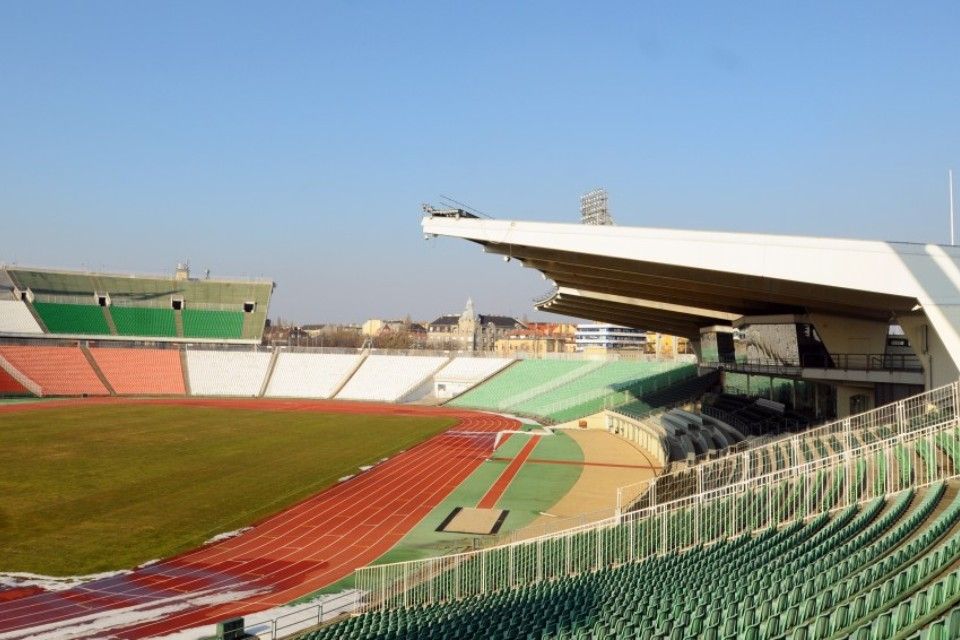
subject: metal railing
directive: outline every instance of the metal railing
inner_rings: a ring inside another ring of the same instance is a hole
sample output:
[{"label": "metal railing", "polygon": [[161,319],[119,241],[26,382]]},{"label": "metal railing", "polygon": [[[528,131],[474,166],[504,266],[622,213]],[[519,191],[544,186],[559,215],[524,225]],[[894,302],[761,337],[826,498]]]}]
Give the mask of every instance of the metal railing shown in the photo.
[{"label": "metal railing", "polygon": [[800,369],[811,368],[868,371],[922,371],[922,363],[917,356],[910,354],[807,354],[794,359],[768,358],[756,358],[704,361],[701,366],[727,369],[733,371],[796,375]]},{"label": "metal railing", "polygon": [[303,632],[318,626],[324,622],[341,615],[354,612],[359,608],[361,601],[361,593],[355,590],[351,590],[340,594],[325,597],[318,603],[311,605],[306,605],[288,613],[280,615],[268,621],[250,626],[245,629],[245,633],[264,640],[277,640]]},{"label": "metal railing", "polygon": [[907,447],[922,447],[927,450],[937,446],[937,437],[959,424],[955,415],[950,420],[796,466],[723,486],[711,491],[626,513],[559,533],[482,550],[415,561],[366,567],[356,571],[356,585],[364,594],[363,607],[368,610],[418,606],[473,597],[534,584],[683,550],[799,520],[826,511],[841,509],[899,491],[957,477],[959,472],[953,464],[927,464],[911,467],[903,460],[914,455]]},{"label": "metal railing", "polygon": [[[835,449],[846,451],[852,449],[855,443],[879,441],[892,435],[903,435],[943,422],[960,418],[960,381],[860,414],[836,421],[772,442],[664,474],[649,482],[637,483],[620,488],[624,498],[617,501],[621,511],[652,506],[684,496],[703,494],[727,485],[734,480],[747,480],[775,471],[779,455],[794,460],[809,458],[817,459],[826,457]],[[830,449],[826,449],[825,441],[830,441]]]},{"label": "metal railing", "polygon": [[[840,452],[817,448],[818,457],[780,469],[773,469],[748,452],[736,457],[745,465],[739,474],[719,473],[705,464],[692,468],[691,478],[699,490],[686,495],[657,496],[655,488],[662,478],[651,484],[652,501],[606,519],[556,533],[480,550],[422,560],[365,567],[356,571],[356,585],[364,594],[364,607],[373,609],[421,605],[490,593],[689,548],[779,524],[814,513],[835,484],[841,488],[831,509],[841,508],[910,487],[920,486],[958,476],[953,464],[939,463],[914,470],[900,458],[904,445],[936,446],[936,437],[958,426],[958,382],[891,405],[818,428],[820,435],[846,436],[846,444]],[[796,461],[806,450],[798,439],[794,441]]]}]

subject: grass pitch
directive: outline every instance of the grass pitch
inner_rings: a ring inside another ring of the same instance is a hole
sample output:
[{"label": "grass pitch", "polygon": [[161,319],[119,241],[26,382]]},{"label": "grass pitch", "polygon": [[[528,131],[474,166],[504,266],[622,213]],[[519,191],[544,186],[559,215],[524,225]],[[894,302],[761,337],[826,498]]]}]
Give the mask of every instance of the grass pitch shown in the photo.
[{"label": "grass pitch", "polygon": [[51,575],[76,575],[125,568],[194,548],[217,533],[241,528],[276,512],[336,482],[339,477],[357,472],[357,467],[394,454],[454,425],[452,418],[258,411],[239,409],[129,404],[48,409],[0,415],[0,571],[22,571]]}]

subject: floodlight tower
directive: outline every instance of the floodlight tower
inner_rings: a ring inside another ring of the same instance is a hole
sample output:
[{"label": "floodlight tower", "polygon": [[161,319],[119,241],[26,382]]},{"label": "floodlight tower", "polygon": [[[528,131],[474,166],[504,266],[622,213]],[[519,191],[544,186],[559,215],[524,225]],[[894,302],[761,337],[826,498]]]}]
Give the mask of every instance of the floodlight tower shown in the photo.
[{"label": "floodlight tower", "polygon": [[599,188],[586,193],[580,197],[580,204],[581,220],[582,224],[591,225],[613,225],[614,223],[608,209],[608,196],[607,191],[603,188]]}]

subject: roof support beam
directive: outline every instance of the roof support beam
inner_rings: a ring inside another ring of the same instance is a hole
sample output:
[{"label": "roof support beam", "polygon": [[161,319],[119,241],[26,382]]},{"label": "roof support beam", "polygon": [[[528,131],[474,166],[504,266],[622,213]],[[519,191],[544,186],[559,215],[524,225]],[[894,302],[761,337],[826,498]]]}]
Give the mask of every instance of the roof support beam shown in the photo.
[{"label": "roof support beam", "polygon": [[512,256],[542,271],[549,276],[566,273],[570,275],[589,273],[595,277],[638,288],[642,286],[659,287],[673,291],[688,291],[741,300],[752,307],[751,312],[762,311],[765,304],[774,303],[795,308],[815,307],[829,310],[839,305],[848,306],[851,294],[856,295],[858,309],[862,312],[865,307],[888,313],[897,309],[908,310],[917,303],[915,299],[864,291],[851,291],[837,287],[828,287],[796,281],[777,280],[770,278],[658,264],[639,260],[633,261],[602,256],[562,252],[534,247],[492,244],[484,244],[489,252]]}]

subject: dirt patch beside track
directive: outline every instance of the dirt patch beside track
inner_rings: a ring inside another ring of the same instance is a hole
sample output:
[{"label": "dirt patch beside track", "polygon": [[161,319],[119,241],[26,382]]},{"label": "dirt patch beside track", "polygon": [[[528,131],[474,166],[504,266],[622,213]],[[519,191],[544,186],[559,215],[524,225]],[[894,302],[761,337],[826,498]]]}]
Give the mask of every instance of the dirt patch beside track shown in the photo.
[{"label": "dirt patch beside track", "polygon": [[608,509],[612,513],[616,506],[616,491],[618,487],[652,478],[660,473],[660,468],[640,449],[626,440],[602,430],[566,430],[565,433],[575,440],[583,451],[584,462],[579,479],[569,492],[549,510],[551,516],[541,516],[529,526],[534,529],[554,523],[559,518],[566,518]]}]

